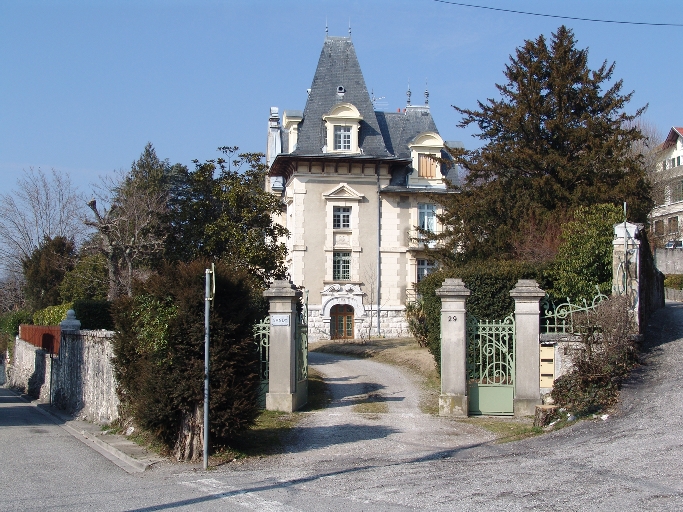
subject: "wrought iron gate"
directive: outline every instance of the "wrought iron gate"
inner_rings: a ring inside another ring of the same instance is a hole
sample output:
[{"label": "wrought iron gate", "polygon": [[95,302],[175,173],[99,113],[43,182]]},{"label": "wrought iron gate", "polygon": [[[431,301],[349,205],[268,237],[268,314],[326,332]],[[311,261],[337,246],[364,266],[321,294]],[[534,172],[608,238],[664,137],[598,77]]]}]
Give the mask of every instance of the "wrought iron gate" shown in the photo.
[{"label": "wrought iron gate", "polygon": [[303,307],[301,312],[298,316],[296,324],[295,336],[296,350],[296,378],[297,384],[302,381],[307,380],[308,374],[308,291],[304,291]]},{"label": "wrought iron gate", "polygon": [[515,371],[515,322],[513,314],[503,320],[481,321],[470,314],[467,318],[467,363],[468,385],[468,404],[469,414],[476,415],[513,415],[513,410]]},{"label": "wrought iron gate", "polygon": [[266,402],[266,393],[268,392],[269,380],[269,358],[270,316],[268,316],[254,326],[254,338],[259,359],[259,375],[260,379],[259,400],[259,408],[265,408]]}]

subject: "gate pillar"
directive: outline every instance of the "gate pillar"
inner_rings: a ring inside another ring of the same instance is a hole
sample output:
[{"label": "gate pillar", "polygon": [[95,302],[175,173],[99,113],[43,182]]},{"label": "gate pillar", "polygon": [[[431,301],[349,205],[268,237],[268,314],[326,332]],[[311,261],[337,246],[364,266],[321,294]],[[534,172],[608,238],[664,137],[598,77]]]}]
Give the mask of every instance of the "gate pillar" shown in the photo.
[{"label": "gate pillar", "polygon": [[539,340],[540,322],[540,299],[545,296],[545,292],[540,289],[536,280],[520,279],[510,293],[515,302],[515,360],[516,364],[515,381],[514,415],[519,416],[533,416],[535,412],[535,406],[541,404],[540,389],[540,344]]},{"label": "gate pillar", "polygon": [[442,305],[441,312],[441,392],[439,400],[439,414],[445,416],[468,416],[468,408],[466,360],[466,299],[470,294],[470,290],[466,287],[461,279],[447,278],[441,287],[434,292],[441,298]]},{"label": "gate pillar", "polygon": [[296,301],[302,294],[291,282],[284,280],[276,280],[263,294],[270,302],[269,379],[269,391],[266,395],[266,409],[287,412],[293,412],[306,403],[307,395],[304,385],[297,391],[296,366],[296,350],[295,329],[297,320]]}]

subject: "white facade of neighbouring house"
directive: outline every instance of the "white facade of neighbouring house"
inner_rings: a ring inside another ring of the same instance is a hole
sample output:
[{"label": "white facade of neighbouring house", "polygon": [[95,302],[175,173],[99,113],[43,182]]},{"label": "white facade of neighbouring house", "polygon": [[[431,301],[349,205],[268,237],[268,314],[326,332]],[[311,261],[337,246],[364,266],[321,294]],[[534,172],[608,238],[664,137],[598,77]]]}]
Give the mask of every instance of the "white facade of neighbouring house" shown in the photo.
[{"label": "white facade of neighbouring house", "polygon": [[396,113],[375,112],[350,37],[326,37],[304,110],[283,110],[272,106],[269,121],[267,161],[271,168],[265,189],[283,199],[287,210],[276,220],[289,230],[287,263],[292,282],[308,291],[310,339],[343,338],[360,338],[379,335],[397,337],[409,335],[404,313],[406,302],[414,297],[413,285],[435,267],[429,253],[431,243],[421,242],[417,227],[434,232],[440,230],[435,219],[440,209],[433,195],[450,193],[445,183],[457,180],[458,170],[451,160],[431,115],[426,91],[424,105],[410,105],[410,92],[407,106]]},{"label": "white facade of neighbouring house", "polygon": [[656,205],[651,213],[651,224],[654,236],[661,242],[674,241],[683,239],[683,179],[683,127],[672,127],[664,142],[656,148],[657,160],[653,189]]}]

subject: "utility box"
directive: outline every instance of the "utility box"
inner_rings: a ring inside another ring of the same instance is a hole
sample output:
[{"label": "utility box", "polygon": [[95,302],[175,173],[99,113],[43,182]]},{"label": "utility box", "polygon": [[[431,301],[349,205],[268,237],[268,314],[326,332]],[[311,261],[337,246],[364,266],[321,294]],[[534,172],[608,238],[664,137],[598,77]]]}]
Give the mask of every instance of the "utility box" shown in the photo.
[{"label": "utility box", "polygon": [[554,359],[555,347],[554,345],[540,345],[540,388],[552,388],[553,386],[555,375],[555,363]]}]

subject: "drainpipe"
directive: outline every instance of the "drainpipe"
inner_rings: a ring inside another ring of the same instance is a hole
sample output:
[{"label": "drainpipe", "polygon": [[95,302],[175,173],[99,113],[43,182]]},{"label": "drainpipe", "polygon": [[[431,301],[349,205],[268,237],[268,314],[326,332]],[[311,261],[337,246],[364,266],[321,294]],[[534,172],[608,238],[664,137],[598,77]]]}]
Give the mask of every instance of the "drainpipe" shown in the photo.
[{"label": "drainpipe", "polygon": [[377,239],[377,268],[376,273],[377,277],[376,282],[376,290],[377,302],[376,306],[377,316],[377,334],[379,337],[381,332],[380,327],[380,293],[381,285],[380,287],[381,277],[381,205],[380,182],[380,171],[379,164],[376,164],[377,187],[378,213],[377,222],[378,220]]}]

